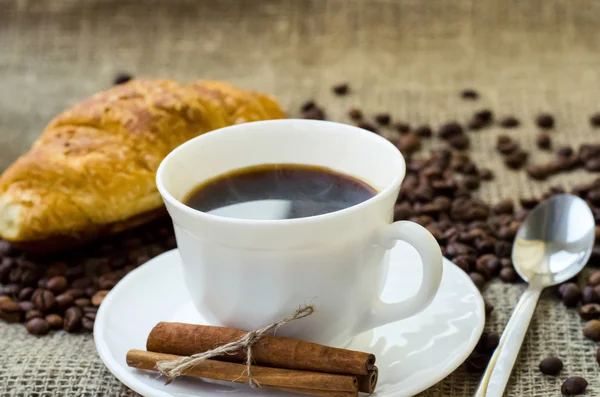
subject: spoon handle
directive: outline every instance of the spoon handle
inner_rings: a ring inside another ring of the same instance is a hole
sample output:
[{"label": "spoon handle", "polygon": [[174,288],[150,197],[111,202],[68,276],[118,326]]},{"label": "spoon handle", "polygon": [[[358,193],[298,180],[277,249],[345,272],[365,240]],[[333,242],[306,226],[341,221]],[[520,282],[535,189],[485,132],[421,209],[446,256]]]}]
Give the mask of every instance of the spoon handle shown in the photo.
[{"label": "spoon handle", "polygon": [[536,288],[530,286],[521,297],[513,312],[501,337],[499,344],[490,360],[474,397],[501,397],[504,393],[510,375],[519,353],[520,349],[536,307],[542,289]]}]

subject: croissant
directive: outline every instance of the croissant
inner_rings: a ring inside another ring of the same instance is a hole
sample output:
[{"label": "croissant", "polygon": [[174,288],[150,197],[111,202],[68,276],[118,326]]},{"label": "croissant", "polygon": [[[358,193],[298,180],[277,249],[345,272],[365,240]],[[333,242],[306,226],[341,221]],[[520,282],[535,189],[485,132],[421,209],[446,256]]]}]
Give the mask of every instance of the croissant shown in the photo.
[{"label": "croissant", "polygon": [[163,204],[155,184],[155,173],[162,159],[177,146],[205,132],[239,123],[284,117],[284,113],[276,101],[269,96],[237,88],[227,83],[215,81],[199,81],[185,85],[169,80],[135,80],[94,95],[55,117],[29,151],[12,164],[0,177],[0,236],[23,249],[41,252],[67,248],[144,223],[165,214]]}]

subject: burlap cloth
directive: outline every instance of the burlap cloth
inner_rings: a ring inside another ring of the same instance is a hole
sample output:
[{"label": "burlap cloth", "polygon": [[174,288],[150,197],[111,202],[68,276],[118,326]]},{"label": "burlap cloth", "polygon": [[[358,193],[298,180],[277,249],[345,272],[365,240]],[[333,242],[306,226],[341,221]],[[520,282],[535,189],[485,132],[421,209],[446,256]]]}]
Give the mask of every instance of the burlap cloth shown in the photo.
[{"label": "burlap cloth", "polygon": [[[275,94],[292,114],[307,97],[326,104],[330,119],[345,121],[348,107],[355,104],[368,112],[389,111],[398,120],[436,124],[453,118],[464,122],[473,111],[488,106],[498,114],[513,114],[523,119],[524,127],[510,132],[528,149],[533,149],[536,132],[531,116],[542,110],[555,113],[558,125],[552,136],[556,145],[600,141],[600,130],[591,130],[587,116],[600,109],[600,2],[591,1],[371,0],[268,0],[172,1],[0,0],[0,168],[6,167],[18,154],[25,151],[51,117],[76,101],[110,85],[115,72],[128,71],[138,76],[165,77],[187,81],[199,78],[224,79]],[[0,325],[0,396],[128,396],[133,394],[113,377],[98,358],[91,335],[70,335],[60,332],[41,338],[29,336],[21,325]],[[567,310],[546,293],[538,308],[510,386],[508,396],[558,396],[561,380],[570,375],[584,376],[590,383],[587,395],[600,396],[600,368],[593,358],[596,345],[581,336],[581,322],[575,310]],[[472,135],[474,160],[495,170],[497,179],[483,188],[481,194],[490,200],[540,193],[547,184],[532,182],[522,173],[506,171],[492,146],[500,130],[495,128]],[[495,284],[487,288],[484,295],[496,307],[487,329],[501,331],[524,287]],[[460,370],[419,396],[471,396],[478,378]],[[563,357],[565,368],[557,380],[539,375],[538,361],[551,353]],[[567,186],[593,178],[584,172],[554,177],[550,183]],[[343,98],[333,97],[329,86],[339,81],[350,81],[352,94]],[[468,86],[481,91],[483,99],[476,103],[460,100],[457,92]],[[534,150],[534,160],[542,155]]]}]

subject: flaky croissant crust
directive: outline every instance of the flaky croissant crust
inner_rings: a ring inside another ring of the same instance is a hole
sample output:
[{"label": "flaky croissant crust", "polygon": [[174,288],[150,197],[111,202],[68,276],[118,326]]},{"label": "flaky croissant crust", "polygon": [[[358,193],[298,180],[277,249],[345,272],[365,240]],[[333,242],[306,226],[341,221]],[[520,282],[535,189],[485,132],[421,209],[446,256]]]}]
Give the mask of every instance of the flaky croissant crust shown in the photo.
[{"label": "flaky croissant crust", "polygon": [[0,237],[27,248],[44,250],[51,248],[75,245],[102,235],[113,233],[153,219],[163,213],[163,203],[155,185],[155,173],[162,159],[176,147],[190,139],[206,132],[233,124],[284,117],[284,113],[274,99],[266,95],[239,89],[227,83],[216,81],[199,81],[185,85],[169,80],[135,80],[94,95],[55,117],[29,151],[12,164],[0,177]]}]

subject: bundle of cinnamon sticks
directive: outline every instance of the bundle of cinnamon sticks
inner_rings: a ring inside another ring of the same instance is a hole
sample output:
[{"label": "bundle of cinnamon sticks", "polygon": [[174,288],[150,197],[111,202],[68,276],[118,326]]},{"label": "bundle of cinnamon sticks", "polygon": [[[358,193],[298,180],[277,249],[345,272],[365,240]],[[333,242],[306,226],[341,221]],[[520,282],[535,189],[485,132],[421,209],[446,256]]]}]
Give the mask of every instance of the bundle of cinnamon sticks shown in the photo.
[{"label": "bundle of cinnamon sticks", "polygon": [[[373,354],[336,348],[290,338],[265,335],[252,346],[252,377],[260,386],[308,395],[328,397],[356,397],[358,392],[373,393],[377,384],[378,373]],[[173,361],[183,357],[205,352],[237,340],[246,335],[245,331],[230,328],[169,322],[161,322],[153,328],[147,340],[146,350],[129,350],[126,358],[128,366],[143,370],[157,370],[157,361]],[[242,383],[249,382],[246,362],[246,353],[243,349],[236,354],[220,356],[205,360],[184,371],[182,375],[186,376]]]}]

